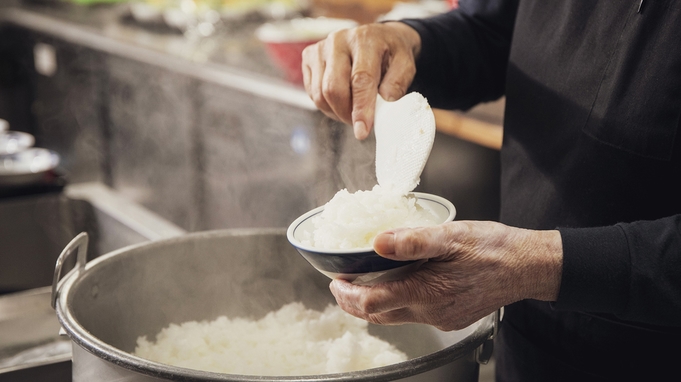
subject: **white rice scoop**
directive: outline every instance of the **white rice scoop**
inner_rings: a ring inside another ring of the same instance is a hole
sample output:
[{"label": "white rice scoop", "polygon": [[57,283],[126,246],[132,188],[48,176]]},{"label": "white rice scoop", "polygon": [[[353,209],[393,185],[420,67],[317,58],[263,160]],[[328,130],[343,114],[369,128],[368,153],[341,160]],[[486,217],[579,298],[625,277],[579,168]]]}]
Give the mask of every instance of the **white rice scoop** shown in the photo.
[{"label": "white rice scoop", "polygon": [[390,188],[405,195],[414,190],[419,183],[421,175],[431,151],[435,136],[436,127],[434,115],[426,99],[420,93],[412,92],[393,102],[385,101],[379,94],[376,104],[374,124],[374,129],[376,140],[376,172],[378,183],[382,188]]}]

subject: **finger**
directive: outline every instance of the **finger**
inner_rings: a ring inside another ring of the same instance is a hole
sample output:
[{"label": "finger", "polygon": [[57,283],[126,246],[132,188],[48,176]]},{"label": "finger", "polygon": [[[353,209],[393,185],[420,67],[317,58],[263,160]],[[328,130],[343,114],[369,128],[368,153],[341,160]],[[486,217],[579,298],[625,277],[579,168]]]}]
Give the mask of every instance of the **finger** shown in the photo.
[{"label": "finger", "polygon": [[405,261],[425,259],[429,259],[447,254],[451,251],[450,244],[452,238],[447,235],[451,233],[446,224],[432,226],[415,228],[404,228],[387,231],[379,234],[374,238],[374,250],[381,256],[400,261]]},{"label": "finger", "polygon": [[388,62],[384,66],[387,68],[379,87],[379,92],[384,99],[388,101],[395,101],[405,95],[413,79],[416,72],[413,54],[411,51],[402,50],[395,53],[392,57],[388,58]]},{"label": "finger", "polygon": [[326,65],[322,80],[321,88],[323,97],[326,102],[337,117],[341,121],[348,124],[352,123],[351,111],[352,103],[350,81],[351,76],[352,64],[349,51],[347,49],[347,44],[342,36],[331,36],[325,46],[325,57],[332,57],[326,61]]},{"label": "finger", "polygon": [[324,98],[322,90],[322,81],[326,65],[322,53],[324,49],[324,40],[305,48],[303,52],[303,78],[306,91],[318,109],[331,118],[338,119],[333,111]]},{"label": "finger", "polygon": [[344,311],[356,317],[364,319],[366,314],[359,309],[357,303],[354,301],[358,299],[361,292],[355,289],[362,287],[356,286],[345,280],[339,279],[335,279],[329,284],[329,288],[337,303]]},{"label": "finger", "polygon": [[[423,323],[434,326],[443,331],[458,330],[464,328],[490,313],[494,308],[484,307],[466,306],[465,311],[460,309],[448,310],[443,306],[433,305],[433,302],[443,303],[441,295],[428,294],[408,293],[415,290],[420,284],[423,289],[423,280],[414,279],[406,282],[393,282],[367,287],[356,286],[346,281],[336,280],[332,282],[331,289],[340,307],[349,314],[372,323],[383,325],[397,325],[407,323]],[[370,304],[362,304],[358,298],[361,294],[372,295],[379,291],[391,291],[384,294],[385,298]],[[395,290],[396,284],[403,292]],[[456,303],[448,302],[446,307]]]},{"label": "finger", "polygon": [[[347,312],[357,317],[367,320],[371,319],[375,321],[377,315],[385,314],[391,311],[399,310],[410,306],[414,300],[412,293],[402,282],[390,282],[367,286],[356,285],[344,280],[334,280],[330,285],[330,289],[340,307]],[[407,319],[403,311],[399,319]]]},{"label": "finger", "polygon": [[408,323],[413,323],[417,322],[416,318],[412,311],[408,308],[402,308],[394,310],[388,311],[375,314],[367,314],[361,318],[368,322],[379,325],[400,325]]},{"label": "finger", "polygon": [[334,280],[330,285],[331,291],[340,307],[346,312],[356,317],[376,324],[381,312],[375,313],[369,312],[366,308],[362,306],[361,300],[364,293],[369,293],[368,288],[354,285],[344,280]]},{"label": "finger", "polygon": [[365,139],[369,134],[373,125],[375,106],[381,75],[383,56],[385,52],[385,48],[372,43],[361,46],[361,49],[355,45],[353,53],[353,63],[351,75],[352,105],[352,122],[353,128],[356,138],[361,139]]},{"label": "finger", "polygon": [[380,255],[386,257],[395,257],[395,230],[380,233],[374,237],[373,246],[374,250]]},{"label": "finger", "polygon": [[311,82],[312,74],[309,62],[307,62],[305,56],[306,58],[305,49],[302,54],[303,59],[302,60],[301,64],[301,68],[303,75],[303,82],[304,88],[307,94],[310,96],[311,92]]},{"label": "finger", "polygon": [[410,308],[401,308],[398,309],[387,311],[377,314],[370,314],[367,320],[369,322],[380,325],[399,325],[409,323],[413,323],[417,322],[414,314]]},{"label": "finger", "polygon": [[366,320],[370,314],[381,313],[380,311],[374,311],[372,307],[367,305],[367,296],[373,294],[372,288],[365,286],[353,284],[345,280],[338,279],[331,281],[330,289],[340,307],[347,312],[355,316]]}]

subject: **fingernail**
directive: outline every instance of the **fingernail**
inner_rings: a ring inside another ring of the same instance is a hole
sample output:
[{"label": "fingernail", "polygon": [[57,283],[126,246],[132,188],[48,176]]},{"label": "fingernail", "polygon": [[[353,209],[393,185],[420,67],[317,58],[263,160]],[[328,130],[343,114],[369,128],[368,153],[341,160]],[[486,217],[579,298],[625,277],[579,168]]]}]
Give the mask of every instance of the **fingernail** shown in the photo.
[{"label": "fingernail", "polygon": [[396,97],[395,97],[391,95],[389,97],[388,95],[387,101],[392,102],[396,101]]},{"label": "fingernail", "polygon": [[395,253],[395,232],[385,232],[376,236],[374,240],[374,248],[379,254],[384,255],[390,255]]},{"label": "fingernail", "polygon": [[362,139],[366,137],[367,133],[367,128],[366,124],[362,121],[356,121],[353,126],[353,128],[354,134],[357,139]]}]

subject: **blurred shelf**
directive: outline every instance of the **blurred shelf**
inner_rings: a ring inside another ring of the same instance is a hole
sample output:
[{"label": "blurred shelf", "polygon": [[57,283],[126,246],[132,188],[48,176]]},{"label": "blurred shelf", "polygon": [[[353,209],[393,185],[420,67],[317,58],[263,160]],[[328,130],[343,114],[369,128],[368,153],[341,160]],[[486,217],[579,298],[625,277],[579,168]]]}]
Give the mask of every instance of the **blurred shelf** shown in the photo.
[{"label": "blurred shelf", "polygon": [[465,113],[437,109],[433,109],[435,116],[437,129],[439,132],[472,142],[485,147],[497,150],[501,149],[503,137],[503,117],[504,99],[495,102],[481,105]]}]

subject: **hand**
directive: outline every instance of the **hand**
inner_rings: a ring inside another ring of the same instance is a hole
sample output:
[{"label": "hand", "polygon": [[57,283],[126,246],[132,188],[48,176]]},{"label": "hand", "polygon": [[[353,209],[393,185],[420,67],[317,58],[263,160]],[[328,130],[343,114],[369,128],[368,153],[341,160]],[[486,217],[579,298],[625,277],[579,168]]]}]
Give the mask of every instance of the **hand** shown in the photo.
[{"label": "hand", "polygon": [[380,24],[371,24],[330,34],[326,39],[307,47],[303,52],[303,61],[302,66],[305,89],[318,108],[329,117],[352,125],[357,139],[365,139],[369,134],[373,125],[375,104],[378,92],[386,100],[397,100],[405,94],[415,75],[415,59],[420,49],[420,37],[414,29],[401,22],[389,22]]},{"label": "hand", "polygon": [[425,323],[446,331],[462,329],[505,305],[527,298],[549,301],[554,301],[557,297],[560,284],[562,266],[562,240],[558,231],[537,231],[515,228],[494,222],[458,221],[430,227],[389,231],[378,235],[374,242],[374,249],[383,257],[398,260],[428,259],[421,267],[402,280],[383,283],[371,286],[354,285],[344,280],[334,280],[329,287],[341,308],[355,316],[377,324]]}]

